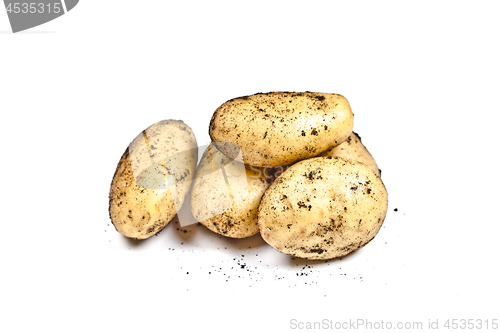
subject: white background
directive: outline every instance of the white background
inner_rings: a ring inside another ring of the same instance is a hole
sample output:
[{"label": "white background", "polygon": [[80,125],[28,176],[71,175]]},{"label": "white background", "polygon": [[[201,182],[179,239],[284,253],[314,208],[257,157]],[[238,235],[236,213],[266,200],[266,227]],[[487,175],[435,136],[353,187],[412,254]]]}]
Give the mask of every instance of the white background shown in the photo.
[{"label": "white background", "polygon": [[[336,322],[364,319],[376,322],[422,321],[426,328],[429,319],[438,320],[441,328],[446,319],[499,319],[498,254],[500,179],[498,163],[498,131],[500,59],[498,1],[455,2],[350,2],[346,1],[268,2],[95,1],[83,0],[68,15],[23,33],[11,34],[7,14],[0,9],[0,64],[1,156],[0,325],[1,332],[190,332],[289,331],[293,319],[302,322],[328,320]],[[242,95],[279,90],[333,92],[346,96],[355,114],[355,129],[378,162],[389,194],[389,212],[379,235],[364,248],[343,259],[319,263],[291,259],[268,246],[258,236],[242,241],[223,239],[199,226],[187,227],[185,233],[173,223],[152,239],[140,243],[126,240],[114,230],[107,215],[109,186],[120,156],[133,138],[145,128],[161,119],[182,119],[195,130],[199,145],[209,143],[208,124],[213,111],[226,100]]]}]

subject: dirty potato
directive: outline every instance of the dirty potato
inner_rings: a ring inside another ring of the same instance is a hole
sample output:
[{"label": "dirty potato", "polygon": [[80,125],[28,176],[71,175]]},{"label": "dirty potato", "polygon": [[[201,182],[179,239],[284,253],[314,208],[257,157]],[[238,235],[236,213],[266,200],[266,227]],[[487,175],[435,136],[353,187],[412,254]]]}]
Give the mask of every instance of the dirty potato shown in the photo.
[{"label": "dirty potato", "polygon": [[332,156],[311,158],[294,164],[272,183],[262,198],[258,214],[260,232],[264,240],[280,252],[307,259],[328,259],[343,256],[367,244],[378,233],[387,212],[388,196],[382,180],[373,173],[365,164]]},{"label": "dirty potato", "polygon": [[139,239],[145,239],[157,233],[170,222],[182,205],[188,192],[196,169],[197,157],[197,144],[196,139],[191,129],[181,121],[173,120],[165,120],[152,125],[137,136],[122,155],[113,178],[109,195],[109,212],[111,220],[117,231],[128,238]]},{"label": "dirty potato", "polygon": [[368,166],[376,175],[380,177],[381,173],[374,158],[373,157],[363,144],[358,134],[354,132],[349,136],[346,141],[318,155],[320,157],[326,156],[339,157],[359,162]]},{"label": "dirty potato", "polygon": [[236,162],[220,152],[212,143],[205,151],[198,167],[191,193],[191,210],[195,219],[212,231],[221,235],[233,238],[246,238],[258,233],[259,229],[257,222],[257,209],[263,194],[267,186],[265,171],[261,168],[246,166],[240,162]]},{"label": "dirty potato", "polygon": [[[215,142],[228,142],[236,144],[242,151],[242,156],[244,164],[262,167],[272,167],[289,165],[301,160],[315,156],[345,141],[352,131],[353,125],[353,114],[346,98],[337,94],[305,92],[294,93],[288,92],[272,92],[257,94],[233,99],[222,104],[213,114],[209,129],[210,138]],[[228,156],[234,158],[237,154],[226,146],[222,145],[219,149]]]}]

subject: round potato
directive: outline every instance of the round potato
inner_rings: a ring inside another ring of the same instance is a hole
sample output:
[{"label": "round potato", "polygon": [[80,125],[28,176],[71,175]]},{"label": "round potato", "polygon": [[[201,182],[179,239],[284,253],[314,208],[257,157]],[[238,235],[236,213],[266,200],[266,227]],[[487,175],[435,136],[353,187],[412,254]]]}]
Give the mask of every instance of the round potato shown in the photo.
[{"label": "round potato", "polygon": [[195,219],[212,231],[231,238],[246,238],[258,233],[259,229],[257,221],[257,211],[261,198],[267,187],[266,176],[263,168],[251,167],[235,161],[220,152],[214,145],[209,145],[205,151],[199,164],[191,192],[191,210]]},{"label": "round potato", "polygon": [[189,190],[196,168],[197,158],[197,144],[196,139],[191,129],[181,121],[173,120],[165,120],[154,124],[138,135],[125,151],[119,162],[111,184],[109,199],[109,212],[111,220],[117,231],[127,237],[135,239],[145,239],[157,233],[169,223],[181,207]]},{"label": "round potato", "polygon": [[380,171],[374,158],[373,157],[363,144],[358,134],[354,132],[349,136],[346,141],[337,146],[318,155],[318,157],[330,156],[335,157],[341,157],[347,159],[356,161],[366,165],[378,176],[380,177],[381,175]]},{"label": "round potato", "polygon": [[264,240],[280,252],[308,259],[328,259],[343,256],[365,245],[378,233],[387,212],[388,198],[383,182],[365,165],[354,161],[336,157],[317,157],[295,163],[273,182],[264,195],[259,206],[258,221],[261,234]]},{"label": "round potato", "polygon": [[[342,96],[337,94],[304,92],[300,93],[282,92],[269,92],[232,99],[221,105],[213,114],[209,129],[210,138],[215,142],[227,142],[235,144],[242,150],[242,162],[248,165],[264,167],[286,166],[301,160],[315,156],[345,141],[352,131],[353,125],[353,114],[347,100]],[[228,156],[234,159],[238,152],[234,152],[229,148],[234,146],[219,145],[219,149]]]}]

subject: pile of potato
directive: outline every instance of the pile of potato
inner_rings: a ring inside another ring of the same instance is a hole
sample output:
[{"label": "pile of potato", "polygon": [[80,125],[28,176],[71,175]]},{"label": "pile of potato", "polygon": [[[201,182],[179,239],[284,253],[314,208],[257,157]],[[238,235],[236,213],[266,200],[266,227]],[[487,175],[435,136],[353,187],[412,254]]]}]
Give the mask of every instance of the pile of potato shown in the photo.
[{"label": "pile of potato", "polygon": [[153,125],[138,136],[124,153],[118,165],[110,190],[110,217],[116,229],[126,237],[138,239],[148,238],[162,229],[176,215],[187,195],[191,195],[191,211],[196,220],[215,233],[234,238],[244,238],[260,233],[264,240],[280,252],[307,259],[328,259],[343,256],[365,245],[376,236],[385,218],[388,204],[388,195],[380,176],[380,171],[374,159],[352,130],[354,117],[347,100],[339,94],[311,93],[271,92],[236,98],[221,105],[213,114],[208,131],[212,142],[205,151],[197,168],[197,143],[191,129],[181,121],[167,120]]}]

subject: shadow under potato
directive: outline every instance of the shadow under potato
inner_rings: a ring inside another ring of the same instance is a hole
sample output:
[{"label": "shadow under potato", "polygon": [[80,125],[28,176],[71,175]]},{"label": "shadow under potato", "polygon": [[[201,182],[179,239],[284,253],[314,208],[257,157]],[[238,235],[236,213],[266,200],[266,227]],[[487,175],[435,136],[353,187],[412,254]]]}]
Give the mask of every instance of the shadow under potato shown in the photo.
[{"label": "shadow under potato", "polygon": [[225,237],[210,230],[200,223],[190,225],[185,227],[180,227],[178,220],[170,223],[175,230],[175,234],[182,242],[189,243],[193,243],[197,238],[205,243],[208,240],[210,244],[215,244],[208,247],[209,248],[225,248],[234,250],[253,249],[265,246],[269,246],[262,238],[259,233],[249,237],[240,239],[236,238]]},{"label": "shadow under potato", "polygon": [[124,237],[125,237],[127,242],[129,246],[133,248],[137,248],[144,247],[145,245],[153,236],[146,239],[134,239],[123,236]]},{"label": "shadow under potato", "polygon": [[174,235],[183,242],[188,243],[192,241],[195,236],[198,232],[199,226],[198,228],[199,223],[195,224],[191,224],[187,226],[183,227],[181,227],[178,216],[177,214],[172,221],[166,227],[166,228],[170,228],[169,227],[174,229]]},{"label": "shadow under potato", "polygon": [[308,265],[310,266],[314,265],[315,266],[320,266],[325,265],[343,260],[349,260],[357,256],[355,254],[362,250],[362,248],[359,249],[355,250],[346,255],[340,257],[328,259],[315,260],[307,259],[296,257],[289,255],[287,256],[289,257],[285,264],[289,267],[295,267]]}]

